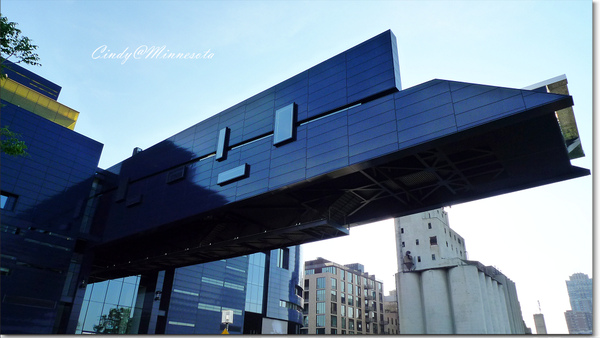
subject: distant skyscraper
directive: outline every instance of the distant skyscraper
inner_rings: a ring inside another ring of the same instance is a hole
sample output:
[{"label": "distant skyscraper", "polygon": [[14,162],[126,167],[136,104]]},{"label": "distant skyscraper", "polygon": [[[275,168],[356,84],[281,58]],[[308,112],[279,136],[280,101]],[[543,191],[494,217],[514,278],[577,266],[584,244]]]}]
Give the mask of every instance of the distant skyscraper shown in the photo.
[{"label": "distant skyscraper", "polygon": [[579,273],[574,273],[566,283],[572,309],[565,312],[565,317],[570,334],[592,334],[593,325],[592,316],[593,311],[592,304],[592,280],[587,274]]},{"label": "distant skyscraper", "polygon": [[448,215],[442,208],[395,219],[399,271],[396,275],[396,287],[398,299],[400,334],[525,334],[527,329],[524,324],[517,296],[515,284],[494,267],[484,265],[478,262],[467,260],[467,256],[464,239],[449,227]]},{"label": "distant skyscraper", "polygon": [[537,334],[547,334],[547,331],[543,314],[539,313],[540,314],[534,314],[534,322]]}]

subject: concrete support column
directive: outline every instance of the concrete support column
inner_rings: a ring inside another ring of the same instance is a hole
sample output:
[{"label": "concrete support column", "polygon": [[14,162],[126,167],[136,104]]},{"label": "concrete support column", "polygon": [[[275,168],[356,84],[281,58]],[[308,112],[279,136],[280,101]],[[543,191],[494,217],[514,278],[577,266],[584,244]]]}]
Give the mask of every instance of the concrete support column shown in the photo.
[{"label": "concrete support column", "polygon": [[399,315],[399,332],[402,334],[425,334],[425,323],[423,313],[423,308],[421,292],[420,274],[417,272],[411,272],[407,273],[396,273],[396,280],[397,296]]},{"label": "concrete support column", "polygon": [[448,271],[448,276],[453,314],[456,334],[484,334],[487,332],[483,301],[481,297],[480,281],[477,266],[468,265],[466,266],[458,266],[453,268]]},{"label": "concrete support column", "polygon": [[450,303],[450,297],[448,292],[449,288],[447,280],[447,274],[445,270],[439,269],[424,271],[421,276],[423,301],[425,305],[424,309],[425,317],[425,326],[427,334],[450,334],[455,333],[453,323],[453,318]]}]

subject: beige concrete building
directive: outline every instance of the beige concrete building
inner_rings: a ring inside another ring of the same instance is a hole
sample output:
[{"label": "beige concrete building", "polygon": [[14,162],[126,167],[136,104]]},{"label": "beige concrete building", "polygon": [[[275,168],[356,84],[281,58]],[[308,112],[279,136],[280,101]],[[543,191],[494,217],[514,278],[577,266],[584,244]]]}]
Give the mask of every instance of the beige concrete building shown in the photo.
[{"label": "beige concrete building", "polygon": [[400,333],[399,328],[398,304],[397,299],[397,295],[396,290],[391,290],[387,296],[384,296],[384,319],[385,323],[383,335],[384,334],[396,335]]},{"label": "beige concrete building", "polygon": [[442,208],[395,219],[399,271],[396,275],[396,286],[399,308],[399,329],[401,334],[523,334],[527,332],[523,319],[514,283],[494,267],[484,265],[478,262],[467,260],[467,253],[464,239],[450,228],[447,214]]},{"label": "beige concrete building", "polygon": [[384,292],[383,283],[364,271],[364,266],[358,263],[342,265],[321,258],[305,262],[303,326],[300,332],[304,334],[384,334],[384,317],[383,296]]}]

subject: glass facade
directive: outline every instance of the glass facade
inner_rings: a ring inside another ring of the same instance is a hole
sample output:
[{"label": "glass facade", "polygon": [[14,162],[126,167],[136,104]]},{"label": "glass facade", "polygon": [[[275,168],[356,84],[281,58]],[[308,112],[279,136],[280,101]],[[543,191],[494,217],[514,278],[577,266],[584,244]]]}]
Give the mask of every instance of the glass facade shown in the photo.
[{"label": "glass facade", "polygon": [[270,254],[260,253],[164,271],[153,277],[134,276],[95,283],[87,285],[76,330],[76,334],[97,333],[134,334],[139,333],[190,334],[220,334],[226,326],[221,323],[222,310],[233,310],[233,323],[228,326],[228,332],[232,334],[251,333],[262,334],[262,321],[270,324],[275,321],[290,333],[298,333],[303,321],[301,315],[303,290],[300,284],[300,246],[271,250]]},{"label": "glass facade", "polygon": [[[76,333],[103,333],[128,334],[135,333],[136,325],[134,325],[134,315],[140,312],[141,308],[135,306],[139,287],[140,278],[138,275],[129,277],[90,284],[86,288],[84,299],[79,317]],[[139,326],[139,315],[137,318]]]}]

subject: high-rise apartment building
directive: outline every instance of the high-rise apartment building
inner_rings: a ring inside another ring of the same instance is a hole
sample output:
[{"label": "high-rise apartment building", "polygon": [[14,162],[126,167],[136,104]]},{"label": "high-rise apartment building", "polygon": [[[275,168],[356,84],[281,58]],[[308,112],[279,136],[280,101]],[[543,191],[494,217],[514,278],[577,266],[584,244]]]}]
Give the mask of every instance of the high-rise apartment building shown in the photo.
[{"label": "high-rise apartment building", "polygon": [[302,334],[383,334],[385,321],[384,317],[383,296],[383,283],[364,271],[364,266],[358,263],[342,265],[321,258],[305,262],[304,293],[304,306]]},{"label": "high-rise apartment building", "polygon": [[589,278],[587,274],[579,273],[574,273],[566,283],[570,301],[571,309],[565,312],[565,316],[568,328],[570,334],[593,334],[593,303],[592,299],[593,291],[593,279]]},{"label": "high-rise apartment building", "polygon": [[484,265],[478,262],[467,260],[467,253],[464,239],[450,228],[447,214],[442,208],[394,219],[395,220],[399,272],[395,275],[399,309],[399,329],[401,334],[524,334],[526,330],[517,296],[515,284],[494,267]]}]

